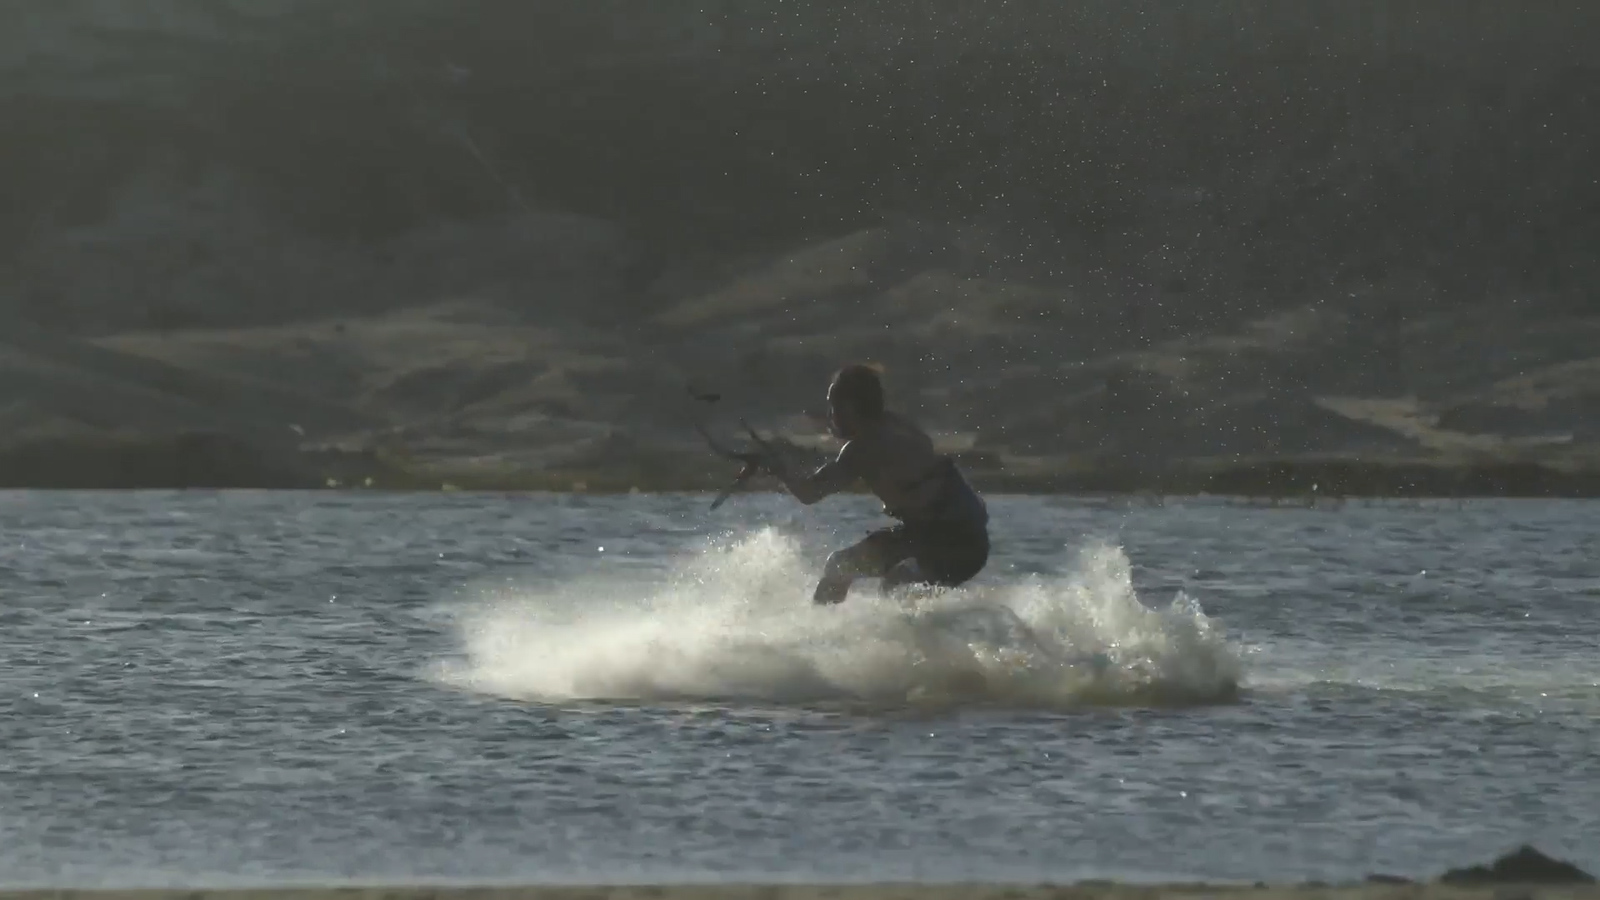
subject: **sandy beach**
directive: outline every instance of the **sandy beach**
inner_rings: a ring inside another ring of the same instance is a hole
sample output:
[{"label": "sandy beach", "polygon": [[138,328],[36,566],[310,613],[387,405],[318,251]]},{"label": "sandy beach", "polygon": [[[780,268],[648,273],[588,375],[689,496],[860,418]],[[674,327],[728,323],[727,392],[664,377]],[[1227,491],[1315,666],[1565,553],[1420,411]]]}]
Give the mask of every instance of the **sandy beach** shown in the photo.
[{"label": "sandy beach", "polygon": [[1014,885],[1000,884],[944,885],[891,884],[873,885],[764,885],[760,884],[589,886],[295,888],[216,890],[74,890],[8,891],[0,894],[0,900],[275,900],[636,900],[689,900],[693,898],[785,900],[1003,900],[1151,900],[1168,897],[1249,897],[1255,900],[1447,900],[1514,896],[1518,898],[1600,898],[1600,888],[1593,885],[1525,885],[1459,886],[1436,883],[1372,884],[1341,886],[1302,885],[1298,886],[1129,885],[1110,883],[1085,883],[1072,885]]}]

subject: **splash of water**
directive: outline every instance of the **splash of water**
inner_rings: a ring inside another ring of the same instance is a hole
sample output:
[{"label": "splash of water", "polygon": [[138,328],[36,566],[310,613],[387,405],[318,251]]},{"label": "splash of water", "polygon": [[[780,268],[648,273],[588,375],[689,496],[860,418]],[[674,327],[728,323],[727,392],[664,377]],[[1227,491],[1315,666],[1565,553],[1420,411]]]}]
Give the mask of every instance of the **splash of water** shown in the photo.
[{"label": "splash of water", "polygon": [[1067,576],[939,592],[908,602],[859,589],[840,607],[816,608],[808,597],[815,574],[807,570],[797,541],[765,529],[689,557],[658,583],[615,576],[586,578],[487,598],[458,614],[464,659],[439,669],[440,678],[462,688],[513,698],[550,702],[574,700],[747,702],[785,704],[954,702],[1065,709],[1090,704],[1193,704],[1225,702],[1236,697],[1241,671],[1240,653],[1192,600],[1180,594],[1166,610],[1147,607],[1135,596],[1127,555],[1112,545],[1093,544],[1082,549]]}]

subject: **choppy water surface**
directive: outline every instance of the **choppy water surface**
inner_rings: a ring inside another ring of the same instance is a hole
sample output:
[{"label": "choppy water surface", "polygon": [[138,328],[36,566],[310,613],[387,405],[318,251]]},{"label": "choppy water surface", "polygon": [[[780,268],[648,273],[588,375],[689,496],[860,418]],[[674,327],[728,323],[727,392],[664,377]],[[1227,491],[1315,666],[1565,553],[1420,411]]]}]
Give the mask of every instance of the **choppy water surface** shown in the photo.
[{"label": "choppy water surface", "polygon": [[744,497],[709,515],[702,497],[563,498],[450,495],[0,493],[0,872],[9,883],[209,883],[331,880],[1054,879],[1091,877],[1346,878],[1377,870],[1424,875],[1529,841],[1595,869],[1600,863],[1600,537],[1593,504],[1498,502],[1310,510],[1236,508],[1217,502],[1137,508],[1068,499],[996,498],[996,556],[979,584],[909,609],[862,589],[841,609],[813,610],[806,601],[827,546],[853,539],[878,520],[866,499],[840,498],[808,511],[775,497]]}]

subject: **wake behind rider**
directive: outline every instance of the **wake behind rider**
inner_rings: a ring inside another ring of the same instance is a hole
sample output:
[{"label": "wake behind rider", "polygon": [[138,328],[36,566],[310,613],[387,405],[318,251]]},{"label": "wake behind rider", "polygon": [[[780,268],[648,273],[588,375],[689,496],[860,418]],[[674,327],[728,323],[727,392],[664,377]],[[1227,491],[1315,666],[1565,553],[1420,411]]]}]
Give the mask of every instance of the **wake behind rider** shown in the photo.
[{"label": "wake behind rider", "polygon": [[809,475],[793,476],[781,470],[776,475],[795,498],[809,506],[862,480],[883,504],[884,511],[900,523],[871,532],[860,542],[831,554],[814,595],[814,603],[831,605],[844,601],[854,578],[880,577],[883,592],[905,585],[959,586],[977,575],[986,566],[989,550],[987,506],[950,458],[935,451],[931,438],[910,420],[885,409],[883,388],[877,371],[868,365],[852,364],[837,371],[827,391],[831,431],[845,442],[836,457]]}]

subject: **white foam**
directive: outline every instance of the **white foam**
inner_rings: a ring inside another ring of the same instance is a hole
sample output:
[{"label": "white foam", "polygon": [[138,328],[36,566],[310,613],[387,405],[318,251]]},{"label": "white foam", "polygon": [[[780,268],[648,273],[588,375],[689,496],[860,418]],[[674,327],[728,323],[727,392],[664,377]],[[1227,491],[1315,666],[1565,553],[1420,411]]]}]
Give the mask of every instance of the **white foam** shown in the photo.
[{"label": "white foam", "polygon": [[1134,595],[1128,558],[1118,547],[1094,543],[1082,549],[1065,577],[1042,578],[965,588],[918,599],[911,607],[878,596],[872,581],[858,587],[844,605],[820,609],[809,603],[816,561],[802,557],[800,543],[773,530],[761,530],[691,556],[658,582],[640,574],[585,577],[532,589],[499,592],[458,611],[464,659],[438,667],[439,678],[466,689],[525,700],[732,701],[784,704],[953,702],[1053,708],[1098,704],[1201,703],[1230,701],[1236,694],[1241,674],[1241,654],[1194,602],[1180,594],[1165,610],[1147,607]]}]

